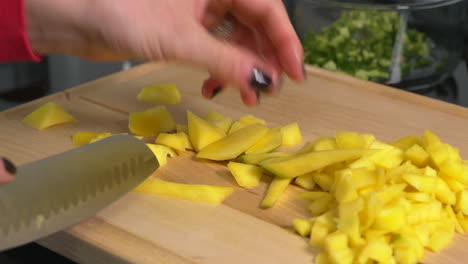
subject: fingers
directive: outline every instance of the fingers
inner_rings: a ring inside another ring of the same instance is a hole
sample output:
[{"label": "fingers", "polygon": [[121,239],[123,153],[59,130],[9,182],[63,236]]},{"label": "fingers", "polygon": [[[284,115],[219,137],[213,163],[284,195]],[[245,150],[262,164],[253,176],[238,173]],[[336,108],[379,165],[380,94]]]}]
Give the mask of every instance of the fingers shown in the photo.
[{"label": "fingers", "polygon": [[[200,28],[191,29],[189,33],[184,38],[183,43],[189,47],[197,47],[196,49],[190,48],[180,48],[175,56],[181,59],[188,60],[207,69],[216,80],[221,83],[226,85],[231,84],[239,88],[242,96],[243,102],[248,105],[252,105],[257,104],[258,100],[257,95],[259,91],[266,91],[276,84],[278,77],[276,69],[261,59],[253,52],[247,48],[235,44],[229,45],[215,38],[201,27]],[[202,89],[205,91],[213,90],[214,85],[211,83],[205,83],[204,87],[211,87]]]},{"label": "fingers", "polygon": [[12,162],[7,159],[3,158],[1,158],[0,161],[0,184],[8,183],[14,180],[14,176],[16,172],[16,168]]},{"label": "fingers", "polygon": [[291,24],[283,4],[281,0],[233,0],[231,10],[238,20],[247,25],[253,28],[257,28],[269,39],[273,46],[283,70],[294,80],[300,80],[304,79],[303,57],[303,50],[300,41]]}]

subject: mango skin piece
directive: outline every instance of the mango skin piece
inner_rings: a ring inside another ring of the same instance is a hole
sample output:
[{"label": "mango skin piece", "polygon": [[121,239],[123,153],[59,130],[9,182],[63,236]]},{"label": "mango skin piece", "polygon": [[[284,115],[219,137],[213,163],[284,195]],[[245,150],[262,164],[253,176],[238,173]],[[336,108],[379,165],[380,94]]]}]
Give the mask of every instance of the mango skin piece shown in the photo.
[{"label": "mango skin piece", "polygon": [[196,157],[201,158],[218,161],[235,159],[247,149],[254,144],[268,132],[268,128],[262,125],[258,124],[252,124],[224,137],[221,139],[207,146],[197,153]]},{"label": "mango skin piece", "polygon": [[255,187],[259,184],[261,179],[263,175],[263,168],[253,165],[235,162],[229,162],[227,166],[234,177],[238,185],[245,188],[250,188]]},{"label": "mango skin piece", "polygon": [[156,157],[156,158],[158,161],[160,167],[165,165],[167,162],[167,157],[174,157],[178,155],[170,148],[166,146],[154,144],[147,143],[146,145],[147,145]]},{"label": "mango skin piece", "polygon": [[214,142],[219,140],[225,136],[224,132],[207,121],[197,116],[190,111],[187,111],[188,129],[188,135],[193,146],[195,151],[199,151],[208,145]]},{"label": "mango skin piece", "polygon": [[138,100],[146,102],[156,102],[164,104],[179,104],[181,99],[180,93],[176,85],[172,84],[156,84],[154,85],[149,85],[143,88],[137,97]]},{"label": "mango skin piece", "polygon": [[133,191],[139,193],[163,196],[176,198],[217,205],[221,204],[229,195],[231,195],[234,189],[230,187],[215,186],[207,185],[185,184],[176,183],[160,180],[147,179]]},{"label": "mango skin piece", "polygon": [[148,137],[156,136],[160,133],[171,132],[176,129],[176,124],[172,116],[169,112],[165,106],[158,106],[139,112],[134,112],[130,113],[129,118],[129,128],[130,132],[136,135]]},{"label": "mango skin piece", "polygon": [[261,207],[266,208],[271,207],[274,205],[291,181],[291,179],[274,178],[271,182],[264,198],[261,203]]},{"label": "mango skin piece", "polygon": [[271,152],[282,145],[283,135],[280,128],[271,128],[260,140],[250,147],[245,151],[245,154],[259,154]]},{"label": "mango skin piece", "polygon": [[52,102],[48,102],[32,112],[25,117],[22,121],[26,124],[38,130],[43,130],[49,127],[60,124],[75,122],[77,120],[64,110],[61,106],[57,104]]},{"label": "mango skin piece", "polygon": [[327,166],[336,163],[356,159],[367,154],[374,153],[375,150],[363,149],[341,149],[337,150],[329,150],[305,153],[288,157],[271,158],[261,162],[258,164],[268,171],[279,177],[288,178],[293,178]]},{"label": "mango skin piece", "polygon": [[75,146],[82,146],[88,144],[93,138],[97,137],[97,136],[102,133],[97,132],[93,132],[81,131],[80,132],[76,132],[76,133],[72,135],[72,141]]}]

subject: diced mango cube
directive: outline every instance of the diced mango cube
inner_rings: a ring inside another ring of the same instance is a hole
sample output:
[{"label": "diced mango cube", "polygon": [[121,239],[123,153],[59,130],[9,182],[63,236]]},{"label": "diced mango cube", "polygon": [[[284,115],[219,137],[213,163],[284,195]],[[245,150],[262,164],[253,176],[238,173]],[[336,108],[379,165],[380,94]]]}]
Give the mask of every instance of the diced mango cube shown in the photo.
[{"label": "diced mango cube", "polygon": [[320,197],[312,201],[307,208],[311,214],[312,215],[314,216],[322,214],[329,210],[332,206],[332,197],[330,196],[322,196],[324,197]]},{"label": "diced mango cube", "polygon": [[335,133],[335,137],[336,141],[338,147],[344,149],[357,149],[366,148],[366,142],[362,136],[358,133],[349,131],[339,131]]},{"label": "diced mango cube", "polygon": [[240,163],[232,161],[228,163],[228,167],[230,171],[234,177],[238,185],[245,188],[250,188],[254,187],[258,185],[263,175],[263,168],[253,165]]},{"label": "diced mango cube", "polygon": [[400,149],[393,147],[392,148],[379,151],[369,157],[377,166],[387,169],[399,166],[403,160],[403,153]]},{"label": "diced mango cube", "polygon": [[390,205],[382,208],[375,219],[374,223],[372,227],[376,229],[380,229],[392,231],[396,231],[400,229],[406,222],[406,215],[404,209],[398,206],[390,206]]},{"label": "diced mango cube", "polygon": [[432,145],[438,145],[442,142],[441,141],[437,135],[433,132],[429,130],[425,130],[422,137],[422,146],[427,149],[427,147],[431,146]]},{"label": "diced mango cube", "polygon": [[420,167],[426,166],[427,163],[429,159],[429,155],[420,145],[416,144],[414,144],[414,145],[406,150],[404,154],[406,159],[410,160],[414,164]]},{"label": "diced mango cube", "polygon": [[130,113],[129,118],[129,126],[130,132],[136,135],[143,136],[156,136],[162,132],[173,132],[176,128],[176,124],[173,119],[171,115],[165,106],[159,106],[139,112],[134,112]]},{"label": "diced mango cube", "polygon": [[412,201],[419,202],[428,202],[432,199],[430,194],[429,193],[421,192],[406,192],[405,195],[406,198]]},{"label": "diced mango cube", "polygon": [[160,133],[157,137],[155,141],[156,144],[164,145],[180,151],[184,151],[187,149],[192,149],[192,147],[189,140],[187,135],[183,132],[179,132],[181,133],[170,134],[166,133]]},{"label": "diced mango cube", "polygon": [[64,110],[61,106],[57,104],[52,102],[48,102],[32,112],[23,119],[23,123],[24,123],[38,130],[42,130],[55,125],[73,122],[77,120]]},{"label": "diced mango cube", "polygon": [[293,226],[294,230],[302,236],[305,237],[309,235],[311,231],[312,226],[312,222],[310,220],[299,218],[297,218],[293,220]]},{"label": "diced mango cube", "polygon": [[455,204],[456,200],[455,193],[451,191],[451,190],[447,184],[443,179],[436,177],[436,182],[437,180],[435,193],[438,200],[444,203],[452,205]]},{"label": "diced mango cube", "polygon": [[354,184],[352,173],[349,171],[350,172],[339,174],[335,174],[334,195],[337,201],[340,202],[345,202],[353,200],[357,198],[358,197],[355,185]]},{"label": "diced mango cube", "polygon": [[322,190],[326,191],[330,191],[334,182],[333,177],[330,176],[324,173],[317,173],[313,172],[312,174],[313,179],[317,185],[319,185]]},{"label": "diced mango cube", "polygon": [[392,145],[404,151],[405,151],[415,145],[417,145],[416,144],[421,146],[422,144],[421,138],[416,136],[408,136],[398,139],[390,144]]},{"label": "diced mango cube", "polygon": [[334,218],[334,214],[330,211],[327,212],[317,217],[314,222],[311,229],[310,238],[310,245],[313,247],[323,248],[325,240],[328,235],[336,230],[336,226],[333,219]]},{"label": "diced mango cube", "polygon": [[312,190],[315,186],[315,182],[313,178],[314,173],[307,173],[309,174],[302,175],[296,178],[295,177],[294,183],[299,186],[307,190]]},{"label": "diced mango cube", "polygon": [[434,252],[438,252],[440,251],[449,245],[451,241],[454,236],[454,232],[452,231],[441,230],[437,232],[433,232],[428,243],[427,248]]},{"label": "diced mango cube", "polygon": [[293,146],[301,142],[302,141],[302,137],[300,129],[297,123],[296,122],[285,126],[281,128],[282,137],[283,137],[282,141],[282,145],[285,146]]},{"label": "diced mango cube", "polygon": [[458,192],[456,196],[457,199],[456,200],[455,208],[457,211],[461,211],[464,215],[468,215],[468,190],[464,190],[459,192]]},{"label": "diced mango cube", "polygon": [[357,263],[362,264],[366,264],[370,260],[377,261],[375,262],[382,263],[388,261],[392,256],[392,248],[386,243],[385,242],[378,239],[373,239],[369,241],[368,241],[361,251],[360,252],[359,256],[357,258]]},{"label": "diced mango cube", "polygon": [[137,99],[141,101],[148,102],[156,102],[164,104],[180,104],[180,93],[176,85],[172,84],[156,84],[154,85],[149,85],[143,88],[141,92],[138,94]]},{"label": "diced mango cube", "polygon": [[408,174],[403,175],[403,179],[409,184],[419,191],[431,193],[435,193],[437,180],[435,177],[430,177],[422,175],[408,173]]}]

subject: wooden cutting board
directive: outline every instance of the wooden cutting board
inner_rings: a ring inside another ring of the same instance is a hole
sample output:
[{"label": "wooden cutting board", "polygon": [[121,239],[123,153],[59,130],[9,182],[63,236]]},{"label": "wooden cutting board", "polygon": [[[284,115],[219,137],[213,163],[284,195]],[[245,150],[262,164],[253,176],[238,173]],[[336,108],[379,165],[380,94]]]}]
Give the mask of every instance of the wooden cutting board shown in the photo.
[{"label": "wooden cutting board", "polygon": [[[468,158],[468,109],[316,68],[308,67],[308,80],[300,84],[286,81],[279,97],[263,97],[260,105],[256,107],[243,106],[235,89],[226,90],[211,101],[200,96],[200,84],[209,75],[205,72],[176,65],[145,64],[140,66],[0,113],[0,153],[20,164],[46,157],[73,148],[70,137],[76,131],[128,132],[128,112],[147,109],[153,105],[137,101],[136,96],[142,87],[150,84],[175,83],[182,92],[182,104],[167,106],[178,123],[186,123],[186,109],[203,116],[210,108],[235,119],[248,113],[264,119],[272,126],[299,122],[305,143],[321,135],[331,135],[338,130],[350,130],[375,134],[380,140],[390,140],[409,135],[421,135],[425,129],[432,129],[445,141],[460,148],[463,157]],[[80,263],[256,263],[313,263],[314,254],[306,240],[285,231],[295,217],[307,216],[303,203],[294,197],[301,189],[291,185],[272,209],[260,209],[259,205],[269,181],[266,177],[260,186],[249,190],[237,187],[227,168],[221,164],[195,161],[191,153],[184,153],[170,160],[167,165],[157,170],[152,177],[183,183],[211,184],[235,187],[235,192],[221,205],[216,207],[188,201],[130,193],[100,212],[96,216],[73,227],[37,242]],[[21,123],[21,118],[47,101],[59,103],[78,119],[77,123],[57,126],[43,131],[36,131]],[[468,236],[458,235],[450,246],[439,254],[428,254],[423,263],[466,263]]]}]

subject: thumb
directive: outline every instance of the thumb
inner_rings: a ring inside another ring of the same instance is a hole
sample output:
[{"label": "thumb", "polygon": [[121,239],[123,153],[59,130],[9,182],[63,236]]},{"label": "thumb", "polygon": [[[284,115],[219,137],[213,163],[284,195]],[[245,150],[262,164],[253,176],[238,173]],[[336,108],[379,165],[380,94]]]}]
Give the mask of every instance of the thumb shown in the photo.
[{"label": "thumb", "polygon": [[278,73],[276,69],[265,62],[251,51],[245,48],[238,46],[233,43],[224,42],[211,35],[204,29],[200,29],[192,32],[186,39],[187,48],[180,49],[186,51],[180,53],[177,59],[187,61],[202,67],[208,70],[213,78],[225,84],[229,84],[237,87],[240,91],[243,102],[248,105],[253,105],[258,103],[259,93],[265,91],[273,89],[277,82],[278,78]]}]

